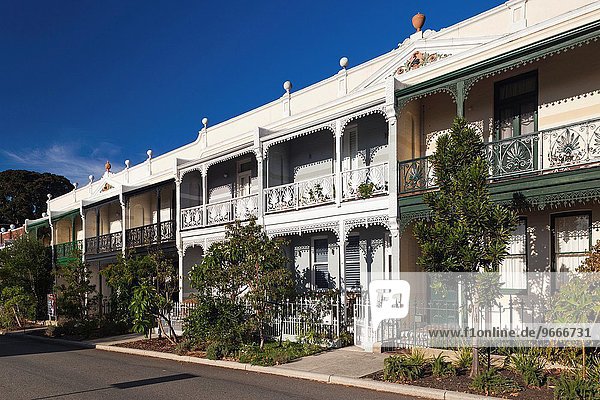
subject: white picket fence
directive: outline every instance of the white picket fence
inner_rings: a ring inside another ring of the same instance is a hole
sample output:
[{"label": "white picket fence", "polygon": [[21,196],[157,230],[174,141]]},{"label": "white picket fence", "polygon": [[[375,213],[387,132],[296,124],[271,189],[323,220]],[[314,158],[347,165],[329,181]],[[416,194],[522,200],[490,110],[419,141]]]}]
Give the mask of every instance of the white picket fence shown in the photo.
[{"label": "white picket fence", "polygon": [[[267,323],[267,335],[273,338],[295,341],[303,337],[310,336],[317,337],[331,344],[335,343],[339,337],[342,325],[339,299],[324,300],[300,298],[293,301],[287,300],[282,303],[272,303],[273,307],[277,308],[276,316]],[[171,313],[171,318],[177,334],[182,334],[184,320],[197,305],[191,303],[175,303]]]}]

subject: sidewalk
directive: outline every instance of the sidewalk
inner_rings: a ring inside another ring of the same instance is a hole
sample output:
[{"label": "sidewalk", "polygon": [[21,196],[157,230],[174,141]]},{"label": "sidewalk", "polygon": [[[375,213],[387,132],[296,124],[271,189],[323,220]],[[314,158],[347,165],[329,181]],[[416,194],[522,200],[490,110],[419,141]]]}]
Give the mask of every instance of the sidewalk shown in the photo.
[{"label": "sidewalk", "polygon": [[278,366],[266,367],[240,363],[233,361],[211,360],[197,357],[183,356],[167,353],[114,346],[116,344],[142,339],[144,335],[130,334],[93,340],[78,342],[32,335],[26,335],[36,340],[107,351],[192,363],[216,367],[235,369],[250,372],[271,374],[301,379],[306,379],[331,384],[335,384],[393,393],[422,398],[446,400],[501,400],[493,397],[488,397],[453,391],[377,381],[363,377],[383,369],[383,361],[387,355],[383,354],[368,353],[357,347],[350,347],[330,350],[316,355],[305,357],[293,362]]},{"label": "sidewalk", "polygon": [[368,353],[357,347],[352,346],[338,349],[334,349],[323,353],[305,357],[287,364],[274,367],[289,370],[302,371],[341,376],[352,378],[360,378],[383,369],[385,354]]}]

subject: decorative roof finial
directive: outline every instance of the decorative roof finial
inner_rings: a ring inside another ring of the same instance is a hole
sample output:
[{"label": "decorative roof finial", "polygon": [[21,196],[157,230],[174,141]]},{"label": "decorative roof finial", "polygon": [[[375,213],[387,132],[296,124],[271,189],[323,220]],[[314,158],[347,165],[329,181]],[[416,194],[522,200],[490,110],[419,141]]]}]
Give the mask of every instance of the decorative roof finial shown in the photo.
[{"label": "decorative roof finial", "polygon": [[283,87],[286,92],[289,93],[292,88],[292,84],[290,80],[284,82]]},{"label": "decorative roof finial", "polygon": [[347,57],[342,57],[339,62],[341,68],[346,69],[349,61]]},{"label": "decorative roof finial", "polygon": [[107,160],[105,164],[105,168],[106,172],[110,172],[111,168],[111,165],[109,161]]},{"label": "decorative roof finial", "polygon": [[416,32],[420,32],[422,29],[424,25],[426,19],[425,15],[419,12],[414,16],[412,18],[412,24],[413,26],[416,30]]}]

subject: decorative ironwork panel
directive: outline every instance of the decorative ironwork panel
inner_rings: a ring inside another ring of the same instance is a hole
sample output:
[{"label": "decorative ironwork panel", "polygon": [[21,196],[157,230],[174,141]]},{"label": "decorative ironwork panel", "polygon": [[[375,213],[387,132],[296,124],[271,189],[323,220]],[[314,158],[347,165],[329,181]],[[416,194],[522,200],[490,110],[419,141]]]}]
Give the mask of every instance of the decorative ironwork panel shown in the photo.
[{"label": "decorative ironwork panel", "polygon": [[174,240],[175,238],[175,226],[174,221],[170,220],[169,221],[165,221],[161,222],[160,227],[160,238],[161,242],[170,241]]},{"label": "decorative ironwork panel", "polygon": [[86,238],[86,254],[97,254],[98,252],[98,239],[97,237],[93,237],[91,238]]},{"label": "decorative ironwork panel", "polygon": [[518,174],[537,170],[538,138],[537,133],[527,135],[519,136],[493,142],[487,144],[486,151],[491,171],[491,177],[497,177],[507,175]]},{"label": "decorative ironwork panel", "polygon": [[207,224],[210,225],[230,222],[233,220],[232,215],[232,204],[231,200],[224,201],[207,205]]},{"label": "decorative ironwork panel", "polygon": [[544,168],[552,168],[563,167],[590,162],[600,161],[600,120],[597,119],[541,132],[543,143],[543,156]]},{"label": "decorative ironwork panel", "polygon": [[295,209],[297,205],[296,185],[293,183],[265,189],[266,209],[267,212],[272,212],[286,210]]},{"label": "decorative ironwork panel", "polygon": [[134,247],[147,245],[154,244],[158,243],[158,225],[155,223],[139,227],[128,229],[126,232],[126,245],[129,247]]},{"label": "decorative ironwork panel", "polygon": [[77,251],[81,252],[82,248],[82,241],[80,240],[71,242],[63,243],[55,245],[55,255],[57,258],[70,257],[74,257]]},{"label": "decorative ironwork panel", "polygon": [[399,193],[405,193],[431,189],[436,186],[434,172],[430,157],[425,157],[398,163],[399,185],[398,187]]},{"label": "decorative ironwork panel", "polygon": [[184,209],[181,210],[181,229],[187,229],[201,227],[203,226],[203,211],[204,207],[202,205],[198,206]]},{"label": "decorative ironwork panel", "polygon": [[242,220],[246,220],[252,217],[258,217],[258,194],[251,195],[245,196],[233,199],[233,206],[235,219]]},{"label": "decorative ironwork panel", "polygon": [[342,192],[343,200],[348,200],[360,197],[360,189],[361,185],[369,185],[371,188],[371,195],[386,194],[388,191],[388,167],[387,163],[384,163],[342,172]]},{"label": "decorative ironwork panel", "polygon": [[265,189],[266,208],[266,212],[272,212],[289,210],[329,203],[335,201],[335,194],[334,175],[330,174],[316,178]]}]

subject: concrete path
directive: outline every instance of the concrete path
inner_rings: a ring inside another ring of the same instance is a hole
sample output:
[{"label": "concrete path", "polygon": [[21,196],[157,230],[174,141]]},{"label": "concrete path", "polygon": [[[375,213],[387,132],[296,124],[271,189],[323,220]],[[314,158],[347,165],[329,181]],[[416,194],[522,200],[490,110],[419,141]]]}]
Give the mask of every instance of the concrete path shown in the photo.
[{"label": "concrete path", "polygon": [[381,370],[383,369],[383,360],[388,356],[384,354],[368,353],[357,347],[352,346],[333,350],[311,356],[304,357],[296,361],[280,366],[274,367],[290,370],[304,371],[355,378],[359,378]]}]

